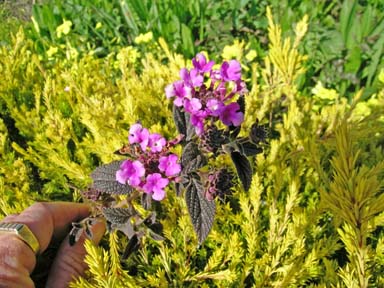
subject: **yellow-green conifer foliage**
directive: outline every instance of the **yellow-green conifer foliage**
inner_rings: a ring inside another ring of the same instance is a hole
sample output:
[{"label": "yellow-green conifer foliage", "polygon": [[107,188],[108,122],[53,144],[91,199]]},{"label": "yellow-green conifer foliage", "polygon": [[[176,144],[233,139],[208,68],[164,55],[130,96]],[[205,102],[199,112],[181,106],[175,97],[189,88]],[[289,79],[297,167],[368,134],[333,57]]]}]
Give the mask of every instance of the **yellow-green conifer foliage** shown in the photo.
[{"label": "yellow-green conifer foliage", "polygon": [[[33,43],[26,39],[21,30],[15,37],[13,47],[2,47],[0,53],[0,65],[4,79],[1,84],[1,103],[5,109],[5,116],[12,119],[16,130],[12,133],[19,136],[20,141],[11,142],[13,149],[27,161],[38,169],[39,177],[44,184],[40,192],[49,197],[61,197],[59,192],[68,192],[70,187],[84,188],[89,181],[89,174],[98,163],[106,163],[113,159],[113,152],[122,146],[127,140],[127,128],[138,120],[153,130],[166,134],[174,133],[169,120],[172,116],[170,105],[166,100],[164,92],[165,85],[174,80],[180,67],[163,64],[151,52],[142,56],[139,63],[131,63],[129,49],[124,49],[117,55],[111,55],[105,59],[97,59],[91,55],[71,62],[59,60],[44,62],[34,53]],[[140,71],[134,68],[140,64]]]}]

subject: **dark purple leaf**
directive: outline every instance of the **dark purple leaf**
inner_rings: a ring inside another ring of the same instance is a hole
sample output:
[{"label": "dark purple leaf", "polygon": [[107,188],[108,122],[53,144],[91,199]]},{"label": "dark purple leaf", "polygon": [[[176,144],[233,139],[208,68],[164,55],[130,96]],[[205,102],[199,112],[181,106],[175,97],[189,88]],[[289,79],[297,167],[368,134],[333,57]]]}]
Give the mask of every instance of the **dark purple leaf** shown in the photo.
[{"label": "dark purple leaf", "polygon": [[192,221],[193,226],[198,238],[199,245],[205,240],[210,231],[212,227],[215,215],[215,209],[216,209],[214,201],[208,201],[204,196],[204,188],[199,179],[196,179],[194,176],[186,188],[186,192],[185,194],[187,207]]},{"label": "dark purple leaf", "polygon": [[259,123],[257,119],[256,122],[252,125],[250,133],[250,139],[256,144],[262,143],[266,143],[268,137],[269,131],[266,125],[259,125]]},{"label": "dark purple leaf", "polygon": [[106,220],[114,224],[124,224],[128,222],[130,217],[134,216],[136,212],[132,209],[126,208],[103,208],[102,211],[103,215],[105,216]]},{"label": "dark purple leaf", "polygon": [[237,152],[245,156],[253,156],[257,154],[262,153],[263,149],[254,143],[250,141],[249,137],[243,137],[229,143],[222,145],[223,150],[227,153],[230,154],[233,152]]},{"label": "dark purple leaf", "polygon": [[240,152],[242,155],[247,156],[253,156],[257,154],[259,154],[263,152],[263,149],[251,141],[250,141],[249,137],[246,137],[238,139],[235,141],[238,147],[237,153],[238,152]]},{"label": "dark purple leaf", "polygon": [[109,164],[103,165],[96,168],[91,174],[93,181],[91,188],[95,189],[104,193],[121,195],[122,194],[130,194],[133,189],[128,185],[123,185],[116,181],[116,173],[120,168],[121,163],[122,164],[123,160],[119,161],[115,161]]},{"label": "dark purple leaf", "polygon": [[176,127],[179,133],[185,135],[186,137],[187,133],[187,126],[185,116],[185,114],[180,107],[173,105],[173,117],[175,124]]},{"label": "dark purple leaf", "polygon": [[244,115],[245,113],[246,104],[245,102],[245,98],[244,96],[240,96],[237,101],[238,105],[239,103],[240,109],[240,113],[241,111]]},{"label": "dark purple leaf", "polygon": [[207,164],[207,161],[205,157],[200,151],[197,144],[193,142],[188,142],[187,144],[182,151],[181,162],[183,169],[183,174],[187,174],[193,171],[195,171]]},{"label": "dark purple leaf", "polygon": [[255,144],[249,141],[241,143],[242,151],[243,151],[243,155],[248,156],[253,156],[259,154],[263,152],[263,149]]},{"label": "dark purple leaf", "polygon": [[163,226],[161,223],[157,222],[156,221],[156,214],[154,211],[151,215],[144,220],[144,224],[148,229],[149,234],[154,240],[161,241],[165,239],[164,237],[159,234],[161,234],[163,230]]},{"label": "dark purple leaf", "polygon": [[184,166],[185,166],[191,161],[201,154],[201,152],[200,152],[197,144],[193,142],[188,142],[183,149],[181,157],[181,162],[184,168]]},{"label": "dark purple leaf", "polygon": [[250,187],[252,180],[252,174],[253,174],[252,170],[251,165],[246,156],[243,155],[239,152],[233,151],[235,152],[230,153],[231,158],[236,168],[237,173],[245,191],[248,191]]},{"label": "dark purple leaf", "polygon": [[186,141],[190,141],[196,134],[195,128],[191,123],[190,119],[190,115],[187,113],[185,113],[186,129],[186,133],[185,137]]},{"label": "dark purple leaf", "polygon": [[181,108],[174,105],[173,108],[173,117],[175,124],[176,127],[179,133],[185,136],[184,140],[189,141],[196,135],[194,126],[191,124],[190,120],[190,116],[189,114],[184,112]]}]

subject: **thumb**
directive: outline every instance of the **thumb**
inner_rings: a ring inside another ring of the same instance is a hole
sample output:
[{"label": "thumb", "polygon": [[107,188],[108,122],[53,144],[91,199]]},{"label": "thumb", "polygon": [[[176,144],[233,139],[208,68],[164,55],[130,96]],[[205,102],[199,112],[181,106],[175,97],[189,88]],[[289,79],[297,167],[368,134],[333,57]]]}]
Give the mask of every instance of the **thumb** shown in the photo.
[{"label": "thumb", "polygon": [[[56,288],[61,288],[68,287],[69,282],[75,278],[84,275],[85,271],[88,267],[84,260],[86,253],[85,249],[84,244],[86,237],[83,232],[83,234],[74,246],[70,246],[69,241],[69,235],[64,239],[60,247],[52,266],[46,283],[46,287],[49,288],[53,287]],[[92,241],[96,244],[98,244],[104,234],[105,230],[105,222],[98,222],[90,227],[93,234]]]}]

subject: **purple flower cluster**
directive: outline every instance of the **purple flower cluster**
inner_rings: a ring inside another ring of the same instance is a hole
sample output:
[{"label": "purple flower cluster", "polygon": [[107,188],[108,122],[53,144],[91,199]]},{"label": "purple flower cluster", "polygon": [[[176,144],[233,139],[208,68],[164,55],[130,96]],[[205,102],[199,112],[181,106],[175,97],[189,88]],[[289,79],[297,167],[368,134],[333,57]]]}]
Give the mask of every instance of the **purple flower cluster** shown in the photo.
[{"label": "purple flower cluster", "polygon": [[157,133],[149,133],[148,129],[143,128],[141,124],[137,123],[131,126],[128,139],[131,146],[131,159],[127,159],[121,164],[120,168],[116,173],[116,180],[122,184],[127,184],[139,190],[151,195],[154,200],[161,201],[165,196],[165,187],[171,182],[176,180],[181,170],[181,166],[178,162],[178,156],[170,152],[169,149],[176,142],[167,142],[166,139]]},{"label": "purple flower cluster", "polygon": [[204,125],[207,119],[219,120],[224,124],[228,126],[240,126],[244,119],[243,112],[240,111],[240,105],[234,99],[235,95],[243,96],[247,91],[246,86],[241,79],[241,65],[237,60],[224,61],[218,70],[213,69],[214,64],[213,60],[208,62],[204,55],[199,53],[192,60],[193,68],[189,70],[185,68],[180,69],[180,80],[168,85],[165,89],[166,97],[170,98],[174,97],[174,106],[183,107],[184,111],[191,115],[190,120],[198,135],[204,134]]}]

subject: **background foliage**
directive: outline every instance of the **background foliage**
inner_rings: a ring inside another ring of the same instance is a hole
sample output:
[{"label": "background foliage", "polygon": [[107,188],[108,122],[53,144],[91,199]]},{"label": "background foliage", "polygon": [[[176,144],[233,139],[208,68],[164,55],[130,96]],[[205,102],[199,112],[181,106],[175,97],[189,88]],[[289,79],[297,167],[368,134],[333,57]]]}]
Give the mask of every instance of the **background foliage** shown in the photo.
[{"label": "background foliage", "polygon": [[[79,191],[89,184],[89,174],[96,166],[114,160],[113,152],[125,143],[129,126],[139,120],[152,131],[175,137],[175,128],[171,122],[171,103],[165,99],[164,87],[178,78],[178,69],[190,64],[189,58],[199,51],[209,51],[209,57],[218,60],[236,58],[242,63],[250,92],[247,98],[245,127],[249,127],[256,118],[270,126],[271,138],[263,154],[254,159],[253,185],[247,194],[239,184],[233,195],[217,205],[219,210],[213,230],[203,245],[198,247],[184,201],[169,191],[158,215],[164,227],[165,241],[157,242],[145,238],[142,249],[123,263],[119,256],[126,240],[119,234],[109,234],[100,248],[87,243],[89,274],[73,283],[73,287],[327,287],[379,287],[384,285],[383,189],[384,139],[383,7],[380,1],[317,1],[315,7],[311,1],[269,1],[272,11],[266,9],[267,1],[226,1],[218,2],[190,1],[178,6],[172,1],[73,1],[40,1],[32,9],[33,20],[29,23],[12,13],[8,1],[1,5],[0,15],[6,24],[1,26],[0,67],[2,78],[0,85],[0,215],[18,212],[36,200],[79,200]],[[14,23],[23,25],[14,31]],[[142,34],[151,31],[154,37]]]}]

